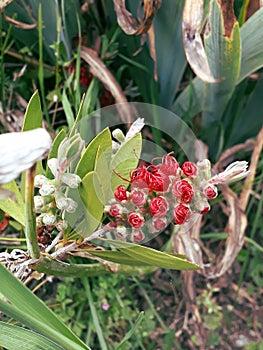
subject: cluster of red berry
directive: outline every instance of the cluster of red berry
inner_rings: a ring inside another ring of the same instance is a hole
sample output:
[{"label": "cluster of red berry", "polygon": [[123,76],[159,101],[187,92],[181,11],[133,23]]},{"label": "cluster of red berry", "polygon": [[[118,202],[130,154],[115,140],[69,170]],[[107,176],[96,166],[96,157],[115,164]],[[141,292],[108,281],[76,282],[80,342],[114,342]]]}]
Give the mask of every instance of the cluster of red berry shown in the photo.
[{"label": "cluster of red berry", "polygon": [[208,182],[211,177],[211,166],[208,160],[201,161],[196,164],[189,161],[183,163],[181,167],[171,153],[163,156],[159,164],[154,164],[153,161],[148,165],[144,163],[130,172],[130,187],[129,192],[123,184],[117,187],[114,192],[114,198],[105,208],[105,212],[110,220],[110,225],[117,238],[122,239],[126,239],[138,242],[142,241],[145,237],[146,233],[155,234],[163,230],[172,220],[176,224],[181,225],[187,222],[195,213],[204,214],[210,209],[208,199],[214,199],[217,195],[217,188]]}]

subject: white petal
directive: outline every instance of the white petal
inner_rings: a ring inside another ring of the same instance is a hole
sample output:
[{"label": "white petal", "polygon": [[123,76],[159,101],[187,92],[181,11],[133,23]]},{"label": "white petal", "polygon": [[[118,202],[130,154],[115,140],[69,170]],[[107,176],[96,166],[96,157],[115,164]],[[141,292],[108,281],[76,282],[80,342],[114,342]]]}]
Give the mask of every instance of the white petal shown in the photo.
[{"label": "white petal", "polygon": [[138,134],[141,131],[145,124],[144,122],[144,118],[138,118],[131,126],[126,135],[125,139],[126,141],[131,138]]},{"label": "white petal", "polygon": [[7,183],[16,178],[20,173],[29,168],[38,161],[44,158],[51,147],[52,141],[50,136],[46,130],[41,128],[28,131],[12,133],[0,134],[0,183]]}]

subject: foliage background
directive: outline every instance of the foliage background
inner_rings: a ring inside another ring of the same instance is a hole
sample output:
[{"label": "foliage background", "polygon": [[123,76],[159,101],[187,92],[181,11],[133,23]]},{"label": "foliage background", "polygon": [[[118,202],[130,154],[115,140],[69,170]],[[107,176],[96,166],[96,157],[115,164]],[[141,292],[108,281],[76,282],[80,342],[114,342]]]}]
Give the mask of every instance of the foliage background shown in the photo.
[{"label": "foliage background", "polygon": [[[82,110],[83,117],[98,108],[126,100],[150,103],[165,107],[180,116],[209,148],[209,157],[215,164],[225,150],[237,145],[241,145],[229,151],[229,160],[244,159],[251,160],[251,153],[255,146],[254,141],[262,126],[262,80],[263,50],[262,43],[263,13],[257,1],[234,1],[234,9],[241,31],[227,43],[224,36],[219,47],[212,46],[216,38],[204,37],[206,52],[213,74],[227,77],[221,83],[205,83],[197,77],[187,62],[182,37],[183,1],[164,0],[154,17],[153,32],[140,35],[127,35],[119,28],[113,1],[38,0],[14,1],[5,8],[5,15],[20,22],[14,26],[1,14],[1,76],[0,99],[2,103],[1,131],[19,130],[22,123],[26,102],[37,87],[40,92],[46,126],[54,136],[62,129],[66,131],[71,129],[80,106],[82,96],[85,92]],[[260,327],[262,320],[262,249],[262,155],[260,155],[255,176],[252,193],[246,212],[249,222],[245,235],[245,243],[231,269],[218,279],[211,279],[197,274],[191,277],[194,284],[195,297],[189,301],[189,286],[186,275],[159,269],[150,275],[135,277],[124,276],[120,274],[78,279],[46,279],[37,294],[92,348],[109,349],[117,348],[134,349],[194,349],[235,348],[262,349],[262,335]],[[209,261],[213,260],[224,250],[226,217],[221,212],[225,199],[221,195],[202,224],[201,237]],[[208,13],[209,2],[215,8],[211,20],[212,36],[220,32],[222,16],[220,1],[206,1],[204,13]],[[173,148],[173,142],[158,132],[158,126],[169,121],[156,117],[156,130],[150,130],[150,137],[170,152]],[[12,247],[3,239],[19,229],[11,219],[9,227],[1,231],[2,249]],[[169,242],[171,230],[162,234],[151,244],[159,249]],[[138,1],[127,1],[126,5],[136,19],[143,10]],[[231,47],[230,61],[220,55],[222,48]],[[132,336],[122,346],[121,341],[134,325]],[[232,187],[237,194],[241,192],[242,184]],[[190,301],[197,307],[188,310]],[[33,28],[27,30],[25,24],[33,24]],[[238,39],[242,43],[240,53],[238,49]],[[144,315],[135,323],[143,309]],[[90,60],[97,57],[96,66]],[[237,75],[231,76],[235,68]],[[173,125],[164,126],[173,129]]]}]

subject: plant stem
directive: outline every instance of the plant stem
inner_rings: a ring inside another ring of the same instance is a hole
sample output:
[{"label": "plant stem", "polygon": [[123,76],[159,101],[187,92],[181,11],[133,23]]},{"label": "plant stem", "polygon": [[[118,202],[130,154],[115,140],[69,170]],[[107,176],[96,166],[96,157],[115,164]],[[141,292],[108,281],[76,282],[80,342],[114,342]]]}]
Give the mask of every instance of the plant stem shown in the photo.
[{"label": "plant stem", "polygon": [[36,229],[36,223],[34,209],[34,177],[36,169],[36,164],[30,168],[26,170],[25,183],[25,233],[27,246],[30,258],[34,260],[39,259],[40,255],[38,244]]}]

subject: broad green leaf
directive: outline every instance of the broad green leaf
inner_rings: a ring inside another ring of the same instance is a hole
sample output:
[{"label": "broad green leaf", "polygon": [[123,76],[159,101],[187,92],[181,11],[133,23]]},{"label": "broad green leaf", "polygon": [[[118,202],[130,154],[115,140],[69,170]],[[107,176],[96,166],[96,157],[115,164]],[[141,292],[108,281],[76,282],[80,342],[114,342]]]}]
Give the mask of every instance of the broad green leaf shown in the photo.
[{"label": "broad green leaf", "polygon": [[[213,74],[219,81],[218,83],[206,84],[206,95],[205,110],[202,121],[204,127],[209,128],[213,123],[221,121],[225,108],[233,93],[240,70],[240,63],[241,59],[240,50],[241,50],[239,24],[231,15],[227,16],[219,4],[218,0],[214,0],[210,3],[209,26],[209,31],[205,32],[204,39],[207,56],[209,60],[209,64]],[[227,27],[233,25],[230,29]],[[233,20],[233,23],[228,23]]]},{"label": "broad green leaf", "polygon": [[7,298],[10,303],[4,302],[0,297],[0,310],[22,323],[37,331],[49,339],[62,346],[64,349],[73,350],[90,349],[61,321],[57,317],[43,302],[9,272],[4,266],[0,264],[0,294]]},{"label": "broad green leaf", "polygon": [[[45,257],[42,262],[35,267],[35,270],[51,275],[65,277],[79,277],[86,276],[91,277],[101,275],[106,275],[113,272],[105,265],[97,263],[91,264],[77,264],[61,262],[56,260],[52,260]],[[114,267],[114,272],[121,273],[127,275],[144,275],[153,272],[156,268],[149,265],[143,265],[141,262],[139,266],[125,265],[116,265],[116,272]],[[127,256],[126,260],[131,259]],[[109,261],[115,262],[114,261],[109,259]],[[124,256],[121,252],[120,254]]]},{"label": "broad green leaf", "polygon": [[[22,131],[26,131],[31,130],[42,127],[42,112],[40,98],[38,91],[37,89],[34,94],[32,96],[27,106],[26,112],[25,113]],[[42,162],[40,160],[37,164],[36,174],[42,174],[43,172]],[[21,192],[24,193],[25,180],[25,176],[23,172],[21,179],[20,188],[21,186]]]},{"label": "broad green leaf", "polygon": [[138,161],[140,157],[142,148],[142,138],[141,134],[138,134],[121,145],[121,146],[112,159],[111,167],[112,169],[112,178],[111,182],[112,190],[114,190],[117,186],[121,185],[128,186],[128,182],[122,179],[130,180],[130,171],[137,167]]},{"label": "broad green leaf", "polygon": [[110,244],[118,249],[123,253],[136,260],[154,266],[162,268],[172,269],[179,270],[195,270],[202,269],[202,267],[196,264],[181,258],[179,258],[172,254],[159,251],[132,243],[118,241],[116,240],[111,240],[105,239],[104,241]]},{"label": "broad green leaf", "polygon": [[[113,262],[120,264],[134,266],[151,266],[151,264],[146,261],[143,262],[139,260],[135,260],[134,257],[127,255],[125,251],[115,250],[87,250],[88,253],[100,258]],[[172,256],[185,260],[186,258],[185,256],[177,254],[172,254]]]},{"label": "broad green leaf", "polygon": [[241,61],[241,66],[239,76],[237,80],[238,83],[251,74],[263,66],[263,39],[262,41],[263,33],[263,8],[261,8],[248,19],[240,29],[241,39],[242,54]]},{"label": "broad green leaf", "polygon": [[39,94],[37,90],[32,96],[29,102],[26,110],[23,124],[22,131],[26,131],[42,127],[42,112]]},{"label": "broad green leaf", "polygon": [[0,209],[2,210],[12,217],[18,222],[24,226],[25,225],[24,206],[24,202],[20,192],[17,186],[15,181],[13,181],[5,185],[2,187],[14,193],[14,198],[8,197],[4,199],[0,200]]},{"label": "broad green leaf", "polygon": [[[65,350],[88,350],[90,349],[84,345],[78,343],[82,341],[73,334],[72,334],[75,339],[70,339],[72,338],[66,336],[57,330],[53,327],[49,325],[44,321],[40,320],[39,318],[34,316],[34,314],[30,314],[26,311],[22,311],[19,307],[15,306],[0,299],[0,310],[5,314],[31,329],[36,331],[55,343],[60,345]],[[27,303],[30,304],[30,301]]]},{"label": "broad green leaf", "polygon": [[111,134],[109,128],[107,128],[102,131],[90,142],[76,167],[76,173],[82,178],[89,172],[94,170],[97,153],[99,146],[100,146],[107,160],[108,159],[109,159],[111,152],[112,147],[112,143]]},{"label": "broad green leaf", "polygon": [[119,250],[87,250],[88,253],[100,258],[116,263],[121,264],[133,266],[149,266],[151,265],[146,263],[148,262],[143,262],[136,260],[132,257],[131,257],[124,252]]},{"label": "broad green leaf", "polygon": [[100,183],[99,178],[96,172],[90,171],[82,180],[82,182],[79,187],[79,191],[81,199],[82,199],[85,210],[85,215],[86,217],[84,221],[77,229],[77,231],[81,236],[86,237],[90,235],[100,224],[104,209],[103,200],[102,184]]},{"label": "broad green leaf", "polygon": [[[59,133],[56,136],[53,142],[52,147],[49,153],[48,159],[55,158],[57,157],[57,153],[59,146],[61,142],[66,136],[66,133],[62,128]],[[52,178],[53,176],[52,172],[51,171],[47,165],[46,170],[46,175],[48,178]]]},{"label": "broad green leaf", "polygon": [[0,345],[10,350],[31,350],[35,349],[42,350],[63,350],[63,348],[52,341],[41,335],[35,332],[10,324],[5,323],[0,321]]},{"label": "broad green leaf", "polygon": [[158,79],[160,90],[160,105],[167,108],[170,108],[182,78],[187,62],[185,56],[182,38],[182,14],[184,3],[184,1],[164,1],[158,11],[158,15],[154,18],[155,45]]},{"label": "broad green leaf", "polygon": [[101,200],[104,205],[108,203],[109,199],[112,198],[113,194],[111,192],[111,174],[110,172],[108,159],[106,158],[105,154],[102,149],[101,146],[99,146],[96,157],[95,162],[94,170],[98,176],[98,180],[101,186],[102,196]]}]

